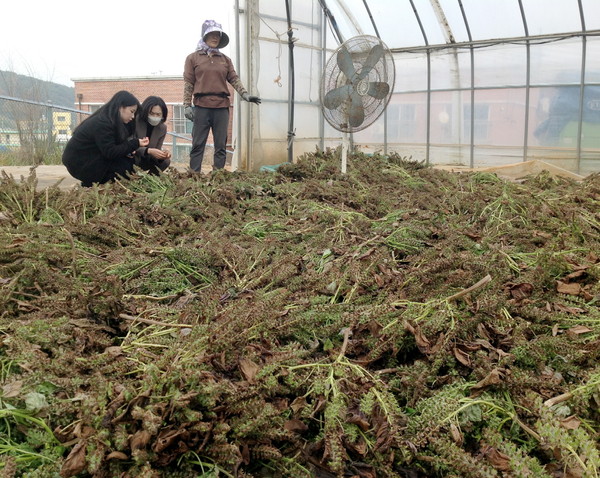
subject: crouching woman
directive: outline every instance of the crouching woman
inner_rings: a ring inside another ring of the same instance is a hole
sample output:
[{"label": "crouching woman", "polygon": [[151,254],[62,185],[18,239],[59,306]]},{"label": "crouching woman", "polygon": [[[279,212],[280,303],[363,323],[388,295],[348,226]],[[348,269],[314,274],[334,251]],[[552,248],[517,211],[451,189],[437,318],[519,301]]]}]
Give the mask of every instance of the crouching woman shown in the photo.
[{"label": "crouching woman", "polygon": [[164,171],[171,164],[171,153],[167,150],[162,149],[163,144],[167,131],[167,127],[165,123],[167,117],[168,111],[166,104],[163,99],[157,96],[149,96],[143,102],[135,120],[137,137],[141,138],[148,137],[149,141],[147,147],[140,147],[137,151],[135,157],[135,164],[144,170],[157,175],[160,171]]},{"label": "crouching woman", "polygon": [[81,186],[90,187],[95,183],[102,184],[122,178],[128,178],[130,173],[134,172],[134,154],[138,148],[147,146],[150,142],[147,137],[139,139],[135,137],[135,124],[134,120],[136,113],[140,107],[140,103],[134,95],[126,91],[119,91],[110,100],[82,122],[74,131],[63,152],[62,161],[71,175],[81,181]]}]

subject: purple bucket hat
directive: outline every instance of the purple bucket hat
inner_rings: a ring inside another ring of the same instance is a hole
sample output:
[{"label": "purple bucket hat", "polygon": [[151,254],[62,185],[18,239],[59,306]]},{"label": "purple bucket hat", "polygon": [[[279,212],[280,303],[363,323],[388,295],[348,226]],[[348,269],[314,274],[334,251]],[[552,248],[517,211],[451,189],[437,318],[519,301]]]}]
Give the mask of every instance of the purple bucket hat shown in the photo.
[{"label": "purple bucket hat", "polygon": [[229,37],[222,29],[222,25],[213,20],[206,20],[202,26],[202,41],[206,41],[205,40],[207,34],[215,31],[219,32],[221,36],[220,41],[217,48],[222,48],[228,45],[229,41]]}]

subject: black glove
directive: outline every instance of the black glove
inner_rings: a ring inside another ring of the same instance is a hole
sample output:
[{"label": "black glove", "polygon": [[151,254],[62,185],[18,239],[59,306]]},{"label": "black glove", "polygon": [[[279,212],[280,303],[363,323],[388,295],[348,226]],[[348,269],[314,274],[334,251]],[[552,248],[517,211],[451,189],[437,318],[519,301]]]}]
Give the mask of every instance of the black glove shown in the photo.
[{"label": "black glove", "polygon": [[241,98],[248,102],[251,102],[256,104],[260,104],[261,102],[261,98],[257,96],[251,96],[247,93],[244,93]]},{"label": "black glove", "polygon": [[185,107],[184,112],[184,116],[189,120],[193,122],[194,118],[194,107],[190,105],[189,105]]}]

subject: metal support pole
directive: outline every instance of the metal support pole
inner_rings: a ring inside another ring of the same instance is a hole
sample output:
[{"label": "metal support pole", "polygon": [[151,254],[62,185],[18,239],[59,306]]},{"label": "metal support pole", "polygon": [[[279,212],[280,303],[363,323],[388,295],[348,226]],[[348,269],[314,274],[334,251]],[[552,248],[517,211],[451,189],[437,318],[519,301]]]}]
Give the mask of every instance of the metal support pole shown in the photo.
[{"label": "metal support pole", "polygon": [[[530,106],[530,81],[531,59],[531,47],[528,39],[526,42],[526,88],[524,128],[523,162],[527,161],[528,155],[528,146]],[[519,0],[519,6],[523,23],[525,36],[529,38],[528,26],[522,0]]]},{"label": "metal support pole", "polygon": [[[240,161],[242,170],[248,170],[249,166],[249,161],[247,160],[249,148],[242,146],[242,119],[241,103],[239,95],[234,95],[236,96],[234,113],[237,119],[236,128],[237,143],[235,144],[233,157],[232,158],[232,169],[235,170],[240,167]],[[236,58],[236,70],[240,72],[240,60],[241,56],[240,45],[241,42],[239,37],[240,27],[240,7],[239,0],[235,0],[234,9],[235,7],[235,20],[236,42],[235,46]],[[245,158],[241,158],[241,154],[245,154]],[[249,26],[247,22],[245,26]]]},{"label": "metal support pole", "polygon": [[[326,66],[327,37],[325,26],[326,22],[326,15],[323,10],[322,13],[319,17],[320,25],[320,38],[321,46],[320,55],[321,53],[320,62],[320,77],[322,76],[325,70]],[[325,143],[324,137],[325,133],[325,122],[323,114],[318,114],[319,136],[319,149],[323,152]]]},{"label": "metal support pole", "polygon": [[319,0],[319,2],[325,15],[329,19],[332,28],[337,38],[339,44],[342,44],[344,40],[339,29],[335,19],[331,12],[328,8],[326,4],[325,0]]},{"label": "metal support pole", "polygon": [[[470,134],[470,168],[474,168],[474,144],[475,140],[474,136],[475,124],[475,81],[474,73],[475,69],[474,54],[474,50],[471,43],[470,52],[470,65],[471,71],[470,78],[471,82],[470,87],[470,91],[471,105],[470,109],[471,113]],[[470,44],[472,41],[472,37],[467,17],[461,0],[459,0],[459,4],[465,25],[465,26]]]},{"label": "metal support pole", "polygon": [[52,143],[53,137],[53,111],[51,101],[48,101],[47,104],[46,108],[47,130],[47,144],[49,148]]},{"label": "metal support pole", "polygon": [[287,144],[287,159],[288,163],[293,163],[294,156],[293,153],[293,146],[295,133],[294,128],[295,100],[295,82],[294,59],[294,42],[291,18],[291,0],[286,0],[287,33],[288,37],[289,60],[288,61],[289,86],[288,93],[288,121]]},{"label": "metal support pole", "polygon": [[582,37],[582,58],[581,67],[580,86],[579,109],[579,118],[577,140],[577,148],[576,152],[577,158],[577,173],[579,174],[581,170],[582,139],[583,137],[583,124],[584,116],[583,118],[585,91],[585,79],[587,56],[587,38],[585,34],[586,30],[585,18],[583,9],[582,0],[578,0],[578,3],[581,23],[584,34]]},{"label": "metal support pole", "polygon": [[[384,154],[387,155],[388,153],[388,112],[386,107],[383,112],[384,132]],[[369,17],[377,38],[381,39],[378,29],[369,7],[367,0],[362,0]]]},{"label": "metal support pole", "polygon": [[[426,111],[426,150],[425,161],[428,165],[430,161],[430,146],[431,124],[431,54],[429,49],[426,50],[427,62],[427,97],[426,104],[427,102]],[[409,0],[422,34],[426,46],[430,45],[423,25],[413,0]]]}]

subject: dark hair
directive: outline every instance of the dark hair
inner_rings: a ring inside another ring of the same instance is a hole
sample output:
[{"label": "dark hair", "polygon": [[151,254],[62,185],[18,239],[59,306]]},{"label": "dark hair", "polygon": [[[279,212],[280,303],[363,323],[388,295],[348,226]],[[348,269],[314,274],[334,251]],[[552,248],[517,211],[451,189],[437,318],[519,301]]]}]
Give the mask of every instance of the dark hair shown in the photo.
[{"label": "dark hair", "polygon": [[157,105],[161,108],[162,114],[162,123],[166,120],[168,113],[168,109],[166,104],[162,98],[157,96],[150,96],[145,99],[141,105],[141,110],[137,116],[140,120],[146,122],[148,119],[149,114],[152,108]]},{"label": "dark hair", "polygon": [[131,93],[124,90],[122,90],[114,94],[112,98],[95,112],[83,121],[86,121],[95,116],[103,116],[107,118],[115,128],[116,132],[116,139],[119,144],[124,141],[129,137],[133,135],[135,131],[135,122],[133,121],[127,124],[123,123],[120,113],[120,108],[125,107],[137,106],[138,112],[141,106],[138,99]]}]

